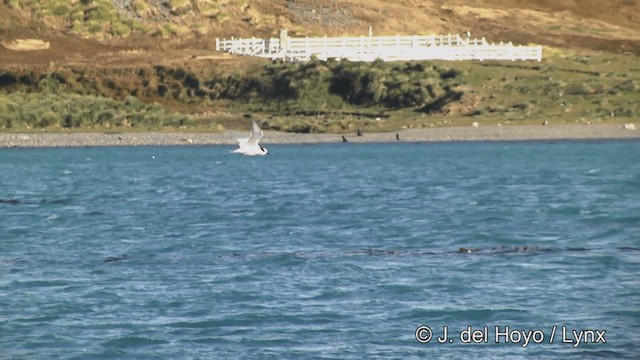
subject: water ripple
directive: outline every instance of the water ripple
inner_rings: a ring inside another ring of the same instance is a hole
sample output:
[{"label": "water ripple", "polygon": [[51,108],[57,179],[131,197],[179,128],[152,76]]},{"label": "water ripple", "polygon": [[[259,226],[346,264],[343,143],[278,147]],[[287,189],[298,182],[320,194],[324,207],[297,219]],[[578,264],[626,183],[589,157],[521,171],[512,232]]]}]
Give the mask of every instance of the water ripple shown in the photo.
[{"label": "water ripple", "polygon": [[[271,156],[259,159],[229,155],[226,147],[46,149],[4,150],[0,157],[0,358],[150,358],[224,358],[299,359],[426,358],[636,358],[640,261],[640,166],[634,154],[640,153],[639,142],[472,143],[273,146]],[[555,325],[579,329],[607,329],[607,343],[574,348],[569,344],[497,344],[419,344],[415,338],[416,327],[426,325],[441,331],[444,325],[458,333],[468,327],[501,326],[549,331]]]}]

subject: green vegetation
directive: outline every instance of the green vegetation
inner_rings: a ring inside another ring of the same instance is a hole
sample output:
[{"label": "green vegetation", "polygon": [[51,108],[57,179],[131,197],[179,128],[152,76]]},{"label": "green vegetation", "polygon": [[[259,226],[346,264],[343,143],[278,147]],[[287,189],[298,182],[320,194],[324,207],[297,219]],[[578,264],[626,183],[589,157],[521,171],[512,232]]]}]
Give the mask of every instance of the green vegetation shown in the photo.
[{"label": "green vegetation", "polygon": [[232,74],[225,77],[204,82],[211,96],[243,101],[246,110],[283,113],[300,112],[322,112],[340,109],[352,109],[389,110],[416,107],[428,108],[439,101],[443,105],[447,104],[446,98],[456,98],[450,94],[457,92],[453,88],[460,84],[459,71],[428,62],[387,63],[379,60],[371,63],[342,61],[321,61],[315,60],[305,63],[276,63],[267,65],[258,71],[245,75]]},{"label": "green vegetation", "polygon": [[[400,128],[467,125],[477,121],[483,124],[538,124],[545,120],[555,123],[637,122],[640,117],[640,71],[635,57],[606,53],[564,53],[547,48],[544,62],[456,62],[430,61],[357,63],[346,61],[312,61],[305,63],[290,63],[255,61],[232,67],[168,66],[122,69],[61,68],[51,72],[0,70],[0,129],[28,128],[183,127],[211,129],[215,123],[233,127],[241,122],[241,114],[256,114],[266,129],[300,132],[351,132],[358,128],[368,131],[396,130]],[[194,120],[189,114],[208,112],[207,119]]]},{"label": "green vegetation", "polygon": [[127,97],[123,102],[101,97],[85,95],[66,94],[60,95],[45,92],[37,93],[25,93],[13,92],[11,93],[0,93],[0,129],[11,130],[25,130],[37,128],[68,129],[81,128],[85,129],[98,128],[125,127],[145,129],[157,129],[163,127],[176,127],[193,125],[195,120],[189,116],[168,111],[158,104],[144,104],[134,97]]},{"label": "green vegetation", "polygon": [[[156,33],[164,36],[181,35],[189,30],[187,26],[174,24],[169,22],[144,21],[151,13],[150,5],[146,1],[134,0],[123,9],[117,8],[111,0],[83,0],[79,1],[67,0],[35,1],[23,1],[7,0],[4,4],[13,9],[19,9],[28,11],[36,18],[52,24],[62,24],[73,33],[84,36],[102,35],[106,34],[118,37],[126,37],[135,32],[146,34]],[[166,9],[176,16],[181,16],[187,13],[192,6],[190,0],[172,0],[164,3]],[[203,32],[202,28],[196,30]]]},{"label": "green vegetation", "polygon": [[640,69],[634,68],[634,57],[605,54],[593,54],[589,56],[574,54],[561,54],[552,50],[547,53],[547,59],[540,64],[530,63],[525,64],[490,62],[480,65],[469,63],[460,64],[474,77],[468,77],[468,84],[477,100],[470,115],[481,115],[486,118],[502,118],[506,116],[515,121],[538,118],[565,120],[602,121],[606,118],[615,117],[640,118],[640,102],[637,97],[637,90],[640,83]]},{"label": "green vegetation", "polygon": [[208,17],[215,18],[221,12],[220,7],[220,5],[215,1],[208,1],[199,0],[197,3],[198,8],[201,14]]},{"label": "green vegetation", "polygon": [[172,13],[175,15],[182,15],[186,13],[189,9],[191,7],[191,3],[190,0],[167,0],[167,5]]},{"label": "green vegetation", "polygon": [[175,24],[165,23],[158,31],[158,35],[159,33],[162,37],[166,37],[178,35],[182,34],[188,31],[188,28],[183,26],[173,25]]},{"label": "green vegetation", "polygon": [[[213,84],[205,80],[210,95],[217,98],[233,100],[233,110],[237,112],[260,112],[273,115],[267,125],[280,130],[295,131],[346,131],[353,129],[355,123],[378,129],[397,129],[403,126],[416,127],[451,125],[467,125],[472,122],[537,124],[545,120],[558,122],[612,122],[635,121],[640,117],[640,101],[637,96],[640,85],[640,72],[634,57],[601,53],[582,54],[562,53],[553,49],[547,49],[545,62],[502,62],[498,61],[466,62],[423,61],[392,63],[378,61],[371,63],[353,63],[346,61],[313,61],[302,64],[268,64],[259,71],[246,71],[251,75],[231,74],[224,80]],[[293,122],[285,117],[298,116]]]}]

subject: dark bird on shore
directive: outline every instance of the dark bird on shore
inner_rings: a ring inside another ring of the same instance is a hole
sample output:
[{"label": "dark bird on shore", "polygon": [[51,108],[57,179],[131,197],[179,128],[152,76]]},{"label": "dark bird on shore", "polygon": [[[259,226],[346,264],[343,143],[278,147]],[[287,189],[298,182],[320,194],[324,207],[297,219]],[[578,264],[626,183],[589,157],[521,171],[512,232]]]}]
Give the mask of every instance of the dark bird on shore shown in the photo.
[{"label": "dark bird on shore", "polygon": [[548,125],[548,121],[546,120],[545,121],[544,120],[542,124],[543,126]]},{"label": "dark bird on shore", "polygon": [[396,133],[396,140],[399,141],[400,141],[400,138],[398,133]]},{"label": "dark bird on shore", "polygon": [[342,135],[342,142],[347,143],[345,142],[349,142],[348,141],[344,135]]},{"label": "dark bird on shore", "polygon": [[362,136],[363,134],[361,130],[359,129],[357,129],[357,133],[356,131],[357,136]]}]

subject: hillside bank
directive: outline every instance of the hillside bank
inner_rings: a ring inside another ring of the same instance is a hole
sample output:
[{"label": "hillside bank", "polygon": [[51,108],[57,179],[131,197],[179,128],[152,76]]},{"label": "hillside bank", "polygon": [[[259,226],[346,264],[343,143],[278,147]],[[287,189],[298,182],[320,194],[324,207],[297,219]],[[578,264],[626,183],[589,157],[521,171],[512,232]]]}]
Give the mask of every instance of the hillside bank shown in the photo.
[{"label": "hillside bank", "polygon": [[[397,2],[345,0],[338,3],[326,1],[219,1],[209,7],[210,2],[118,1],[96,0],[86,1],[24,2],[6,1],[0,5],[0,131],[85,129],[92,131],[107,129],[143,131],[174,130],[215,131],[244,128],[249,117],[260,122],[265,129],[288,132],[337,133],[396,131],[405,128],[430,128],[454,125],[465,126],[474,122],[531,125],[547,120],[556,123],[615,123],[636,122],[640,116],[638,50],[640,46],[640,30],[637,1],[551,3],[547,1],[426,1]],[[265,60],[218,53],[213,50],[215,36],[275,36],[280,28],[288,28],[292,36],[363,35],[371,25],[377,35],[400,33],[419,34],[473,31],[473,36],[485,36],[491,41],[512,41],[517,44],[537,43],[545,45],[542,62],[422,62],[355,64],[313,62],[308,64],[279,64]]]}]

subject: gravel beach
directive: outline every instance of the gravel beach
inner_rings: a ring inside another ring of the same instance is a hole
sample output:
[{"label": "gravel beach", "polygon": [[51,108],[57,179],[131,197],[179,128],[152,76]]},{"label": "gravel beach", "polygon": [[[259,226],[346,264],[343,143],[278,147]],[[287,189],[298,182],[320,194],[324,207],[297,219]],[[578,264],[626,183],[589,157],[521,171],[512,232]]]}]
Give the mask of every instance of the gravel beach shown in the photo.
[{"label": "gravel beach", "polygon": [[[407,129],[396,132],[382,133],[363,133],[361,137],[354,134],[344,134],[346,140],[353,143],[376,142],[486,141],[554,140],[571,139],[640,139],[640,130],[635,129],[639,126],[632,125],[630,130],[621,124],[607,124],[581,125],[505,126],[453,127],[439,128]],[[0,147],[76,147],[99,146],[142,146],[235,145],[236,141],[231,133],[141,132],[122,132],[54,133],[43,132],[39,133],[0,133]],[[336,143],[343,142],[343,134],[302,134],[265,131],[265,137],[260,144],[289,144]]]}]

